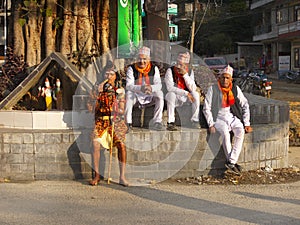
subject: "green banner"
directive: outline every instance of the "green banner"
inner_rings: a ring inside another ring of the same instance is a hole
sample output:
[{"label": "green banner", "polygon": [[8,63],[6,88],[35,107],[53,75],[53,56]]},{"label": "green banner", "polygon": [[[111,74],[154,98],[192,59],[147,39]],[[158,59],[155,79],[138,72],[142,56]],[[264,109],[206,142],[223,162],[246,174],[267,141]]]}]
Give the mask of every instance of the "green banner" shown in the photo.
[{"label": "green banner", "polygon": [[138,47],[141,40],[141,4],[139,0],[118,0],[118,24],[117,28],[118,28],[117,32],[118,52],[118,58],[129,58],[132,56],[132,52],[136,49],[133,47]]}]

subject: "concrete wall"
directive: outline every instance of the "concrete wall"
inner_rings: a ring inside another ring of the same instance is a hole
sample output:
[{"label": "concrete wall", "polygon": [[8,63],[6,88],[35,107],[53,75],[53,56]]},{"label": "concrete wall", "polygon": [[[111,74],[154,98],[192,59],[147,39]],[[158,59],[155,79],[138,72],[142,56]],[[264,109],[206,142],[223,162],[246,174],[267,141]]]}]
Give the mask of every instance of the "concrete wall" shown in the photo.
[{"label": "concrete wall", "polygon": [[[202,174],[217,174],[223,172],[225,159],[220,140],[218,135],[209,136],[205,127],[205,120],[200,116],[201,123],[203,128],[199,130],[188,129],[189,114],[189,108],[183,108],[182,112],[177,112],[177,124],[181,125],[181,130],[172,132],[168,131],[153,131],[140,127],[135,127],[133,132],[128,134],[126,142],[127,150],[127,176],[135,181],[150,180],[160,181],[170,177],[176,178],[196,176]],[[78,126],[72,129],[28,129],[0,128],[0,177],[15,180],[72,179],[90,178],[92,174],[90,133],[91,127]],[[252,95],[246,95],[250,103],[251,115],[251,122],[255,132],[246,135],[242,152],[240,156],[239,162],[247,170],[255,169],[269,165],[273,168],[279,168],[288,166],[288,155],[289,141],[288,137],[289,121],[289,107],[287,103]],[[101,175],[107,176],[108,151],[101,150]],[[118,180],[118,169],[116,153],[114,148],[112,178]],[[151,110],[146,110],[144,116],[144,124],[147,125],[151,118]],[[136,126],[140,126],[140,111],[136,109],[135,116]]]}]

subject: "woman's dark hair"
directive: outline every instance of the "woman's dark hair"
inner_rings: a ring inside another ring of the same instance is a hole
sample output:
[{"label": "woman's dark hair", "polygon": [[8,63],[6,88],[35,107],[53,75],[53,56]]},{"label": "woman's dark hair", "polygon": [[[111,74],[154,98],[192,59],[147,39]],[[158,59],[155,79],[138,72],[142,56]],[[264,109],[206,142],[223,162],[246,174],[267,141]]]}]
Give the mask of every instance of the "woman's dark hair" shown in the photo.
[{"label": "woman's dark hair", "polygon": [[109,60],[100,73],[97,77],[97,81],[96,81],[98,84],[104,81],[105,79],[105,75],[106,71],[110,70],[114,68],[114,66],[113,62]]}]

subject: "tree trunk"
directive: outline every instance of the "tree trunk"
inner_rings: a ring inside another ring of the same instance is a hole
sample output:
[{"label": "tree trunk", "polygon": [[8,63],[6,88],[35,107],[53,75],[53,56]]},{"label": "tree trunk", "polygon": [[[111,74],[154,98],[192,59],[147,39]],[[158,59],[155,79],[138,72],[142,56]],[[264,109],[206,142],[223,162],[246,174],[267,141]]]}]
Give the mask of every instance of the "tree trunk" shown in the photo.
[{"label": "tree trunk", "polygon": [[[26,46],[27,44],[26,54],[25,58],[29,66],[33,66],[39,64],[41,61],[41,33],[43,21],[43,19],[39,9],[34,2],[31,2],[29,7],[28,22],[25,26]],[[41,1],[40,5],[43,7],[45,1]]]},{"label": "tree trunk", "polygon": [[[108,53],[109,53],[110,48],[109,45],[109,27],[109,12],[110,14],[109,7],[109,0],[103,0],[102,5],[102,9],[101,20],[102,18],[101,25],[101,43],[102,55]],[[105,65],[106,63],[106,57],[104,58],[103,56],[102,65]],[[109,55],[108,54],[107,59],[111,59],[111,56]]]},{"label": "tree trunk", "polygon": [[55,51],[55,46],[56,28],[54,22],[56,18],[56,0],[47,0],[47,5],[46,3],[47,9],[46,8],[45,27],[45,43],[46,43],[45,47],[46,57],[50,55],[51,53]]},{"label": "tree trunk", "polygon": [[67,55],[72,54],[72,53],[77,51],[77,30],[76,26],[77,22],[77,7],[78,9],[77,4],[74,4],[73,0],[65,0],[64,9],[64,22],[62,32],[61,44],[61,48],[60,50],[62,54]]},{"label": "tree trunk", "polygon": [[101,13],[100,15],[101,9],[101,0],[98,0],[96,4],[96,8],[94,17],[95,19],[95,29],[94,29],[96,33],[95,34],[95,40],[96,44],[99,49],[98,49],[100,52],[100,46],[101,48],[100,43],[101,43],[100,40],[100,35],[101,19],[100,17]]},{"label": "tree trunk", "polygon": [[87,1],[77,0],[78,10],[77,29],[78,44],[78,48],[81,53],[81,54],[85,55],[86,53],[89,54],[92,47],[92,40],[93,30],[91,24],[90,16],[89,11],[89,2]]},{"label": "tree trunk", "polygon": [[21,55],[25,56],[25,43],[23,34],[22,27],[19,21],[20,17],[20,10],[19,12],[18,7],[23,1],[21,0],[16,0],[15,4],[12,4],[12,8],[13,24],[13,46],[14,54],[18,55],[16,56],[21,56]]}]

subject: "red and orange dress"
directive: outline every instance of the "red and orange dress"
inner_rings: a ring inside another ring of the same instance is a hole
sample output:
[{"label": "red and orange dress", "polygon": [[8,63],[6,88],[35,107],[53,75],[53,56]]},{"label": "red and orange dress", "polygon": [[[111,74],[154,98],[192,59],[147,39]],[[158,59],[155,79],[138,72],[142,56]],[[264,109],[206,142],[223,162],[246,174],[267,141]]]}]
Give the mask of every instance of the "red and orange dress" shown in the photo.
[{"label": "red and orange dress", "polygon": [[126,133],[128,129],[125,122],[123,114],[125,106],[125,92],[123,88],[110,87],[108,83],[103,86],[109,86],[99,93],[96,100],[95,105],[95,125],[93,133],[93,140],[101,137],[107,131],[111,137],[112,132],[112,128],[114,125],[113,134],[113,147],[119,142],[125,142]]}]

